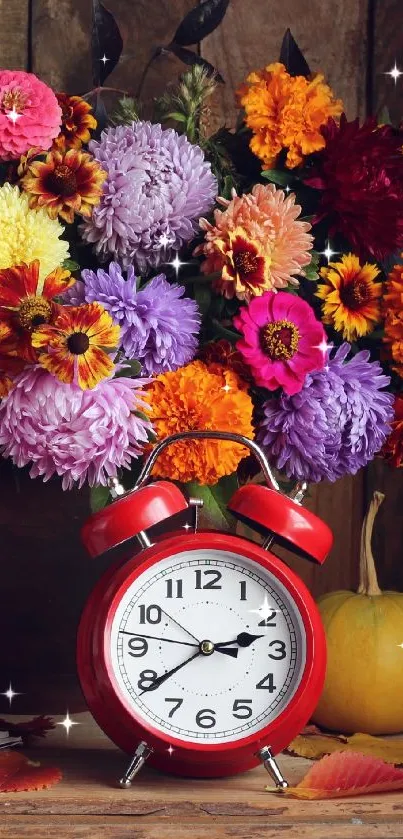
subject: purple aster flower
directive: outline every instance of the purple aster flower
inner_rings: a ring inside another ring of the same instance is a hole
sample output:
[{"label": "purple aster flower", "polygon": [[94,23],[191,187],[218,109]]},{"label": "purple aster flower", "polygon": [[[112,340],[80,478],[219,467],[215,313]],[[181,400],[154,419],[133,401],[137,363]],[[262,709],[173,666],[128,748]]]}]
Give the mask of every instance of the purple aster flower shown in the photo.
[{"label": "purple aster flower", "polygon": [[393,418],[393,394],[381,390],[390,384],[390,378],[384,374],[378,361],[369,362],[369,351],[362,351],[346,361],[351,346],[345,342],[328,361],[324,369],[307,375],[302,390],[294,396],[283,395],[265,402],[264,415],[257,436],[272,462],[290,478],[317,482],[323,479],[333,481],[346,474],[354,474],[380,450],[390,430],[390,424]]},{"label": "purple aster flower", "polygon": [[196,302],[184,296],[185,288],[176,284],[170,284],[163,274],[156,276],[138,292],[133,267],[128,268],[126,281],[123,276],[120,267],[117,263],[111,263],[107,271],[99,269],[96,273],[87,269],[83,270],[82,275],[84,282],[83,293],[87,302],[98,301],[109,312],[121,330],[121,347],[127,359],[137,359],[141,362],[144,375],[151,375],[173,370],[186,364],[194,358],[198,345],[196,337],[200,328],[201,318]]},{"label": "purple aster flower", "polygon": [[0,402],[0,446],[3,456],[10,457],[19,468],[31,463],[30,477],[42,476],[46,482],[54,473],[62,477],[63,489],[70,489],[76,481],[80,488],[87,480],[90,486],[99,484],[106,485],[108,477],[115,477],[119,467],[129,468],[132,459],[140,457],[152,425],[140,414],[145,407],[141,389],[146,381],[122,376],[104,380],[91,390],[84,390],[73,384],[65,384],[43,369],[35,367],[24,371],[15,380],[14,389]]},{"label": "purple aster flower", "polygon": [[129,126],[119,126],[103,131],[100,141],[91,141],[90,150],[108,174],[100,204],[94,208],[91,218],[85,220],[80,230],[86,241],[94,244],[96,253],[105,261],[109,255],[116,256],[125,268],[132,262],[141,271],[170,259],[171,255],[194,236],[199,217],[210,211],[217,194],[217,183],[202,150],[172,129],[162,129],[161,125],[138,121]]}]

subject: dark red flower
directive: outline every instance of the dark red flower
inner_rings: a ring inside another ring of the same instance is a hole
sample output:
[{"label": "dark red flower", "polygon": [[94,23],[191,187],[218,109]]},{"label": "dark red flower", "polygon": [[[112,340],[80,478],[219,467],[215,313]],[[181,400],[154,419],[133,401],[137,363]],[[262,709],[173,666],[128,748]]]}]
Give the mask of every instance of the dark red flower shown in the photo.
[{"label": "dark red flower", "polygon": [[316,222],[326,217],[330,223],[329,234],[341,233],[353,247],[355,252],[363,258],[373,257],[380,260],[403,247],[403,171],[402,136],[390,126],[377,126],[375,119],[369,117],[360,128],[358,119],[349,123],[343,114],[339,126],[332,120],[322,129],[326,142],[326,148],[319,155],[315,169],[304,179],[308,185],[322,191]]},{"label": "dark red flower", "polygon": [[240,352],[226,339],[220,339],[220,340],[208,343],[203,346],[199,353],[199,357],[207,366],[216,365],[221,365],[226,368],[231,370],[240,376],[244,381],[249,382],[253,381],[250,369],[243,359]]},{"label": "dark red flower", "polygon": [[392,466],[398,467],[402,467],[403,463],[403,397],[399,394],[396,398],[394,407],[395,413],[394,419],[391,424],[391,432],[384,445],[381,454]]}]

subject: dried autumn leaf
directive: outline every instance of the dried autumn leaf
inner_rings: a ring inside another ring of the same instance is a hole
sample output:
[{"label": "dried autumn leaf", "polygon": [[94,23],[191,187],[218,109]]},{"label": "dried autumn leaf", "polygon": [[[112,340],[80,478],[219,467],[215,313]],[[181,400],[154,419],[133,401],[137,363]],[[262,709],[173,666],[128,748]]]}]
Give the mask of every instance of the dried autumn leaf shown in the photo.
[{"label": "dried autumn leaf", "polygon": [[14,723],[0,718],[0,731],[8,731],[11,736],[16,737],[20,736],[25,740],[34,737],[42,737],[46,736],[47,732],[55,728],[55,722],[49,717],[42,715],[27,721]]},{"label": "dried autumn leaf", "polygon": [[310,727],[302,732],[288,747],[287,753],[297,756],[316,760],[335,752],[354,751],[369,755],[395,765],[403,765],[403,737],[384,738],[358,733],[349,737],[341,735],[332,735],[324,734],[317,729],[315,733]]},{"label": "dried autumn leaf", "polygon": [[19,752],[8,750],[0,753],[0,792],[7,792],[30,791],[37,790],[51,786],[58,782],[62,776],[61,771],[55,767],[44,767],[39,764],[28,760],[24,755]]},{"label": "dried autumn leaf", "polygon": [[396,768],[381,760],[355,752],[339,752],[324,757],[310,768],[305,776],[296,787],[289,787],[283,790],[265,788],[272,792],[276,791],[291,797],[310,800],[348,797],[380,792],[384,792],[403,789],[403,770]]}]

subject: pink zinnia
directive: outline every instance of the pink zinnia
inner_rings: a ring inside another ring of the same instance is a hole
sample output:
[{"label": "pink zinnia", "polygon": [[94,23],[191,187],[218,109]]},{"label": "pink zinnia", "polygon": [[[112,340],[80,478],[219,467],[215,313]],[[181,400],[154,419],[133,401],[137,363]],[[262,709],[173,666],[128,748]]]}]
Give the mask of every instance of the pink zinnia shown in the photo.
[{"label": "pink zinnia", "polygon": [[[238,197],[234,189],[231,201],[221,198],[217,199],[226,209],[214,211],[214,224],[209,223],[206,219],[200,219],[200,226],[205,232],[205,241],[196,249],[195,254],[203,254],[206,258],[201,266],[202,271],[207,274],[219,271],[223,276],[215,283],[215,287],[227,298],[237,297],[248,300],[252,296],[257,296],[273,288],[284,288],[291,283],[299,285],[294,276],[302,273],[302,268],[310,263],[313,239],[309,232],[311,225],[298,219],[302,209],[295,201],[295,195],[287,195],[272,184],[256,184],[251,192]],[[266,265],[262,282],[251,290],[246,281],[242,287],[242,273],[234,278],[234,262],[241,266],[244,261],[250,263],[250,247],[245,252],[245,260],[239,252],[234,259],[233,242],[235,231],[242,231],[259,252],[255,255],[264,257]]]},{"label": "pink zinnia", "polygon": [[5,160],[17,159],[31,148],[36,147],[42,150],[48,150],[52,144],[53,139],[59,134],[62,112],[54,92],[33,74],[22,71],[1,70],[0,75],[0,159]]},{"label": "pink zinnia", "polygon": [[267,292],[261,297],[255,297],[247,307],[243,307],[234,321],[235,326],[244,336],[237,344],[237,348],[250,368],[256,384],[274,391],[280,386],[290,396],[300,391],[309,372],[323,369],[325,363],[326,339],[323,325],[315,319],[315,314],[309,304],[297,296],[286,292]]},{"label": "pink zinnia", "polygon": [[142,454],[151,425],[142,412],[146,409],[141,388],[150,380],[120,377],[104,380],[91,390],[83,390],[76,385],[62,383],[51,374],[37,367],[30,367],[15,378],[13,390],[0,402],[0,450],[3,456],[10,457],[16,466],[21,467],[31,464],[30,477],[42,476],[45,482],[55,474],[61,476],[63,489],[71,489],[75,482],[81,487],[86,481],[91,485],[106,485],[108,477],[115,477],[119,468],[130,468],[131,461]]}]

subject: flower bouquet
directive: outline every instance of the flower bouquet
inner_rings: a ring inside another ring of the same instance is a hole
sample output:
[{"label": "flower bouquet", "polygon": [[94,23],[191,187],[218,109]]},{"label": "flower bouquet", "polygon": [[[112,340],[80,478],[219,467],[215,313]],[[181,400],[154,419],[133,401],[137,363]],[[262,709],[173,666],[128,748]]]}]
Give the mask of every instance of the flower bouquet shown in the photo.
[{"label": "flower bouquet", "polygon": [[[237,127],[209,133],[209,100],[222,80],[217,70],[187,48],[217,27],[229,3],[222,0],[205,0],[185,17],[167,48],[191,67],[154,103],[151,119],[139,98],[126,94],[106,114],[102,84],[119,58],[122,40],[112,16],[99,5],[95,25],[99,85],[84,97],[55,92],[29,72],[0,70],[0,450],[18,467],[29,466],[31,477],[60,478],[64,489],[90,484],[95,507],[107,502],[110,481],[118,475],[130,488],[150,447],[169,434],[189,430],[234,431],[258,441],[283,478],[316,482],[355,473],[378,453],[400,466],[403,452],[403,270],[398,253],[403,247],[403,136],[385,120],[347,121],[340,102],[321,75],[312,73],[289,31],[285,35],[279,61],[252,72],[237,93],[240,110]],[[165,451],[156,464],[156,474],[183,483],[198,482],[220,499],[227,483],[247,480],[251,469],[244,446],[225,441],[180,442]],[[109,50],[108,66],[98,59]]]}]

